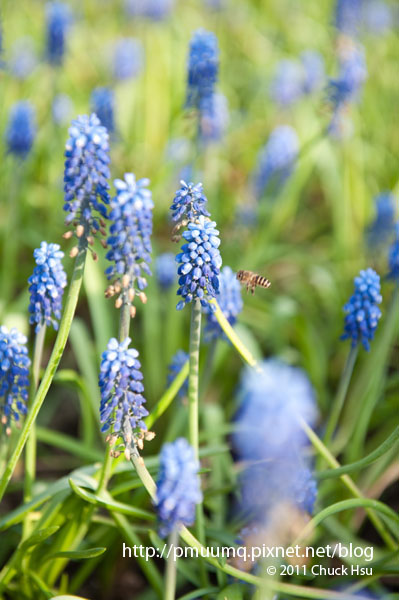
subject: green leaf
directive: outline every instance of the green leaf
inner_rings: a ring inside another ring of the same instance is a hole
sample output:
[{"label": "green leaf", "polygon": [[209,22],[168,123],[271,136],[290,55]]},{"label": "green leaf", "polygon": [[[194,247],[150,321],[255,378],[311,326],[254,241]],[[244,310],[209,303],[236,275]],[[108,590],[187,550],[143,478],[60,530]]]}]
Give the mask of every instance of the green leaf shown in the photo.
[{"label": "green leaf", "polygon": [[40,530],[31,536],[26,540],[22,543],[19,549],[20,552],[25,552],[29,548],[33,546],[37,545],[41,543],[49,537],[53,535],[55,532],[59,530],[60,526],[53,526]]},{"label": "green leaf", "polygon": [[197,598],[204,598],[206,595],[217,592],[219,588],[213,587],[208,587],[206,588],[201,588],[197,590],[184,595],[179,598],[179,600],[194,600]]},{"label": "green leaf", "polygon": [[45,562],[50,559],[61,558],[67,558],[71,560],[81,560],[94,558],[99,556],[103,554],[107,549],[103,547],[99,547],[97,548],[93,548],[84,550],[70,551],[62,551],[49,555],[45,558]]},{"label": "green leaf", "polygon": [[244,598],[243,591],[243,586],[239,584],[232,584],[223,589],[217,596],[217,600],[241,600]]},{"label": "green leaf", "polygon": [[101,265],[101,257],[99,261],[89,260],[87,262],[84,277],[84,286],[89,306],[90,313],[95,335],[96,345],[98,357],[106,348],[109,340],[114,333],[114,329],[109,304],[104,296],[106,281],[104,274],[104,270]]},{"label": "green leaf", "polygon": [[51,600],[88,600],[88,599],[83,597],[72,595],[59,595],[55,596],[53,596],[52,595]]}]

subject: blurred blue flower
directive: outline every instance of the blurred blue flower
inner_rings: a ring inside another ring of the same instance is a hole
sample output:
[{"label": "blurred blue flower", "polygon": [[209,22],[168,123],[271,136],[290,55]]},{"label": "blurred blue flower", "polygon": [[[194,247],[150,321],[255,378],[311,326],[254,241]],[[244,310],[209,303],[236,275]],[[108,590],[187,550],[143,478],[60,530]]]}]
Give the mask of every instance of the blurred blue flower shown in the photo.
[{"label": "blurred blue flower", "polygon": [[200,140],[205,143],[216,142],[222,138],[227,128],[229,121],[229,115],[227,99],[222,93],[214,93],[204,108],[200,115],[199,128]]},{"label": "blurred blue flower", "polygon": [[385,192],[380,194],[375,198],[376,212],[376,216],[374,220],[367,229],[366,235],[368,243],[372,248],[388,242],[395,228],[395,206],[393,193]]},{"label": "blurred blue flower", "polygon": [[176,280],[176,270],[175,255],[172,253],[163,253],[156,258],[155,265],[156,275],[158,283],[163,290],[166,290],[173,286]]},{"label": "blurred blue flower", "polygon": [[[218,303],[224,315],[232,327],[236,322],[238,314],[242,311],[243,305],[241,294],[241,286],[236,277],[236,275],[229,266],[224,266],[220,273],[219,280],[219,291],[216,297]],[[224,334],[213,312],[208,307],[204,309],[207,313],[207,322],[205,330],[205,336],[209,339],[216,338]]]},{"label": "blurred blue flower", "polygon": [[69,223],[77,217],[84,228],[85,238],[92,233],[92,230],[99,231],[101,223],[94,212],[98,212],[101,218],[106,218],[106,206],[109,202],[109,196],[108,192],[109,186],[107,180],[110,176],[109,167],[109,138],[106,128],[101,125],[97,116],[93,113],[90,117],[86,115],[80,116],[74,121],[69,129],[69,137],[66,144],[65,154],[64,183],[65,200],[64,209],[68,214],[65,222]]},{"label": "blurred blue flower", "polygon": [[30,362],[26,345],[28,339],[13,327],[10,331],[4,326],[0,326],[0,408],[1,422],[7,434],[11,434],[10,425],[12,419],[18,422],[21,417],[26,414],[27,410],[29,379],[29,372]]},{"label": "blurred blue flower", "polygon": [[354,282],[355,290],[348,303],[344,305],[344,310],[346,314],[345,320],[344,333],[341,337],[342,340],[351,339],[354,348],[360,341],[368,352],[370,348],[370,342],[373,338],[381,315],[381,312],[378,306],[382,301],[382,297],[380,293],[380,277],[372,268],[360,271],[359,276],[355,277]]},{"label": "blurred blue flower", "polygon": [[69,122],[73,109],[73,104],[71,98],[65,94],[59,94],[54,97],[52,105],[52,116],[55,123],[60,126],[64,125]]},{"label": "blurred blue flower", "polygon": [[176,310],[180,310],[194,299],[199,299],[203,307],[208,307],[210,298],[215,298],[219,290],[219,277],[222,260],[218,248],[220,244],[219,232],[216,228],[216,223],[201,214],[195,221],[188,224],[188,229],[182,234],[187,243],[182,245],[181,252],[177,254],[176,261],[180,263],[178,267],[179,287],[177,294],[183,298],[177,305]]},{"label": "blurred blue flower", "polygon": [[210,216],[206,209],[207,199],[203,192],[203,188],[202,183],[195,184],[191,182],[187,184],[184,180],[180,180],[181,188],[177,191],[171,206],[172,216],[172,221],[178,221],[184,217],[190,220],[195,219],[198,215]]},{"label": "blurred blue flower", "polygon": [[339,109],[345,104],[358,98],[362,86],[367,78],[367,71],[364,52],[360,46],[350,45],[340,54],[340,68],[338,78],[334,79],[330,79],[328,86],[328,92],[329,98],[335,110]]},{"label": "blurred blue flower", "polygon": [[121,38],[116,43],[114,48],[113,65],[113,73],[115,78],[119,80],[124,80],[138,76],[143,67],[144,57],[144,52],[142,44],[140,41],[134,38]]},{"label": "blurred blue flower", "polygon": [[388,262],[389,268],[388,278],[391,279],[399,280],[399,223],[396,223],[396,229],[395,238],[389,250],[388,258]]},{"label": "blurred blue flower", "polygon": [[277,192],[284,184],[294,170],[298,154],[299,144],[296,132],[292,127],[283,125],[275,128],[272,132],[266,144],[259,154],[258,163],[253,182],[255,196],[259,199],[266,190],[271,188],[271,192]]},{"label": "blurred blue flower", "polygon": [[6,141],[8,152],[18,158],[22,159],[26,159],[32,147],[36,135],[35,114],[35,110],[29,101],[20,101],[12,106],[6,131]]},{"label": "blurred blue flower", "polygon": [[239,406],[235,419],[237,428],[232,437],[233,446],[239,458],[245,460],[263,460],[289,458],[300,455],[303,447],[307,445],[307,437],[300,425],[301,419],[311,426],[315,423],[317,416],[316,400],[313,388],[305,372],[299,368],[293,367],[275,359],[271,359],[261,362],[261,372],[246,368],[241,379],[239,394]]},{"label": "blurred blue flower", "polygon": [[322,56],[318,51],[312,50],[305,50],[301,55],[301,60],[304,70],[303,89],[304,93],[309,94],[321,88],[325,81],[325,73],[324,60]]},{"label": "blurred blue flower", "polygon": [[286,460],[272,459],[270,460],[258,462],[252,464],[243,470],[239,478],[239,482],[241,493],[241,508],[249,521],[255,520],[256,522],[265,524],[270,517],[273,521],[272,511],[284,503],[288,503],[293,506],[312,515],[317,494],[317,485],[311,471],[301,459]]},{"label": "blurred blue flower", "polygon": [[62,299],[67,282],[67,278],[61,260],[64,255],[58,244],[49,244],[43,240],[39,248],[34,250],[34,257],[37,265],[34,269],[32,276],[28,279],[29,285],[30,298],[29,311],[31,324],[36,323],[36,332],[38,332],[43,325],[52,326],[56,331],[58,328],[58,321],[61,317]]},{"label": "blurred blue flower", "polygon": [[362,12],[363,0],[337,0],[335,10],[335,25],[339,32],[351,36],[357,34],[361,22]]},{"label": "blurred blue flower", "polygon": [[363,22],[366,29],[373,33],[382,35],[391,29],[394,21],[393,12],[390,6],[382,0],[368,0],[364,3],[363,10]]},{"label": "blurred blue flower", "polygon": [[149,180],[144,178],[136,181],[134,173],[126,173],[123,180],[115,180],[116,195],[111,201],[111,211],[108,218],[112,221],[110,233],[107,243],[110,249],[105,257],[112,263],[105,271],[108,279],[116,277],[120,278],[125,302],[130,304],[136,290],[140,293],[147,285],[145,275],[152,275],[149,266],[151,259],[152,212],[154,207],[151,192],[148,188]]},{"label": "blurred blue flower", "polygon": [[113,133],[115,130],[114,115],[114,93],[112,89],[105,87],[99,87],[94,89],[91,95],[91,111],[96,114],[102,125],[106,128],[109,133]]},{"label": "blurred blue flower", "polygon": [[136,17],[139,16],[148,18],[156,21],[164,19],[170,15],[174,7],[174,0],[125,0],[125,9],[128,15]]},{"label": "blurred blue flower", "polygon": [[214,33],[204,30],[197,30],[191,39],[188,66],[187,91],[186,108],[195,108],[199,110],[209,111],[209,105],[212,100],[215,85],[218,77],[219,59],[219,51],[217,38]]},{"label": "blurred blue flower", "polygon": [[[169,387],[178,375],[185,364],[189,359],[189,354],[179,349],[173,357],[171,362],[168,367],[168,373],[167,382]],[[188,396],[188,376],[179,390],[177,396],[181,399]]]},{"label": "blurred blue flower", "polygon": [[283,59],[278,64],[270,85],[270,93],[273,100],[278,104],[284,107],[292,105],[302,97],[304,89],[304,75],[302,66],[298,61],[287,59]]},{"label": "blurred blue flower", "polygon": [[65,52],[66,38],[67,31],[71,23],[71,14],[69,6],[61,2],[49,2],[46,6],[47,41],[47,59],[50,64],[58,66],[62,64]]},{"label": "blurred blue flower", "polygon": [[101,432],[110,431],[112,445],[120,435],[124,439],[125,448],[134,452],[135,446],[143,437],[146,427],[143,418],[148,415],[148,411],[144,408],[145,399],[142,394],[144,387],[142,381],[141,365],[138,359],[138,351],[132,348],[128,349],[131,339],[127,337],[123,342],[119,342],[115,338],[111,338],[106,349],[103,353],[100,367],[99,384],[101,395],[100,413]]},{"label": "blurred blue flower", "polygon": [[32,73],[37,65],[37,58],[33,41],[31,37],[25,37],[16,40],[11,49],[9,63],[9,67],[12,73],[17,79],[24,80]]},{"label": "blurred blue flower", "polygon": [[172,443],[164,444],[160,454],[160,465],[156,489],[155,507],[158,515],[160,536],[164,537],[170,534],[175,528],[179,529],[182,525],[189,526],[195,522],[195,506],[202,501],[202,495],[200,487],[200,479],[198,474],[200,466],[192,448],[185,438],[180,438]]}]

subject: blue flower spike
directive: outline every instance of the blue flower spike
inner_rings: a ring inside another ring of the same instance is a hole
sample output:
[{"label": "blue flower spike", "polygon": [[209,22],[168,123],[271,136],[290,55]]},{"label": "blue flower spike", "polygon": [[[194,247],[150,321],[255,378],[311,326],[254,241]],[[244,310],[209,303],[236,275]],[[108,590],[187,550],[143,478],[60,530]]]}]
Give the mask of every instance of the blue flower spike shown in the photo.
[{"label": "blue flower spike", "polygon": [[218,76],[219,62],[219,54],[217,37],[214,33],[204,30],[197,30],[191,39],[188,63],[188,72],[187,89],[186,108],[194,108],[201,111],[205,109],[207,104],[211,102]]},{"label": "blue flower spike", "polygon": [[91,95],[91,106],[92,110],[98,117],[102,125],[106,128],[109,133],[113,133],[115,131],[114,112],[115,99],[113,90],[107,87],[99,87],[94,89]]},{"label": "blue flower spike", "polygon": [[370,342],[373,338],[382,312],[378,306],[382,301],[382,297],[380,291],[380,277],[372,268],[360,271],[359,275],[354,280],[355,290],[348,303],[343,307],[346,314],[345,318],[344,333],[341,337],[342,340],[350,339],[354,348],[360,341],[367,352],[370,350]]},{"label": "blue flower spike", "polygon": [[399,281],[399,223],[396,223],[396,229],[395,238],[389,249],[388,260],[389,269],[388,278]]},{"label": "blue flower spike", "polygon": [[60,2],[49,2],[46,6],[47,36],[47,46],[46,50],[48,62],[55,66],[60,66],[63,62],[65,53],[66,39],[67,31],[71,23],[71,14],[69,6],[67,4]]},{"label": "blue flower spike", "polygon": [[35,114],[35,110],[29,101],[21,101],[16,103],[12,106],[6,131],[6,141],[8,153],[21,160],[25,160],[28,156],[30,152],[36,135]]},{"label": "blue flower spike", "polygon": [[[91,116],[83,115],[72,121],[65,150],[64,185],[65,202],[63,210],[67,212],[66,225],[77,222],[75,234],[79,241],[79,246],[84,248],[94,243],[94,236],[99,232],[102,236],[106,236],[105,223],[107,216],[106,207],[109,203],[108,180],[110,176],[109,166],[109,134],[96,115],[92,114]],[[70,257],[78,255],[78,246],[71,250]],[[63,235],[67,239],[73,236],[73,231],[68,231]],[[93,251],[93,259],[98,258]],[[101,244],[105,245],[104,239]]]},{"label": "blue flower spike", "polygon": [[175,442],[164,444],[160,454],[160,467],[157,482],[155,504],[159,522],[159,535],[166,538],[175,528],[179,529],[183,526],[191,526],[195,520],[195,506],[203,500],[200,485],[199,470],[200,466],[192,448],[185,438],[179,438]]},{"label": "blue flower spike", "polygon": [[109,217],[112,223],[110,229],[110,235],[107,242],[110,249],[105,257],[112,263],[106,270],[105,274],[109,280],[113,280],[106,290],[106,297],[118,296],[114,305],[119,308],[124,304],[129,305],[131,318],[135,316],[136,310],[132,303],[136,294],[144,304],[147,300],[144,290],[147,285],[146,277],[151,275],[150,265],[152,248],[151,244],[153,203],[151,192],[148,188],[149,180],[144,178],[137,181],[133,173],[127,173],[123,180],[115,180],[116,195],[111,199],[111,210]]},{"label": "blue flower spike", "polygon": [[66,288],[67,278],[61,260],[64,255],[58,244],[49,244],[43,240],[40,247],[34,250],[34,257],[37,265],[34,269],[32,276],[28,279],[29,285],[30,298],[29,311],[31,324],[36,323],[36,334],[44,324],[58,330],[58,322],[61,317],[62,300],[65,286]]},{"label": "blue flower spike", "polygon": [[[144,406],[146,401],[143,395],[144,390],[141,364],[138,359],[138,351],[129,347],[131,339],[127,337],[122,343],[112,337],[108,344],[107,349],[102,355],[99,379],[99,384],[101,395],[100,414],[101,432],[109,432],[105,440],[111,444],[113,456],[117,457],[120,453],[120,449],[124,450],[126,457],[129,461],[131,455],[137,455],[137,448],[142,449],[144,440],[153,440],[154,434],[148,431],[143,420],[149,413]],[[122,437],[122,444],[116,446],[117,441]]]},{"label": "blue flower spike", "polygon": [[20,418],[27,413],[27,407],[29,383],[29,372],[30,362],[26,345],[28,339],[15,328],[9,330],[4,326],[0,326],[0,419],[6,435],[10,435],[11,431],[11,419],[19,424]]},{"label": "blue flower spike", "polygon": [[[220,308],[231,326],[236,323],[237,317],[242,310],[243,304],[241,293],[241,286],[235,274],[229,266],[224,266],[220,273],[219,282],[219,291],[216,298]],[[209,340],[225,336],[213,312],[207,308],[205,311],[207,314],[207,323],[205,329],[205,337]]]}]

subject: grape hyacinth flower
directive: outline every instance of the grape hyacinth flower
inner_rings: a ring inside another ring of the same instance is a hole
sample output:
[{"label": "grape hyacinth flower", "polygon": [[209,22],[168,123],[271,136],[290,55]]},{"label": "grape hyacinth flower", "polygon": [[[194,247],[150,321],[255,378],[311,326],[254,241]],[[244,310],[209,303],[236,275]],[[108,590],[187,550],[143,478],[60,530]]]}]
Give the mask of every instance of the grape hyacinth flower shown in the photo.
[{"label": "grape hyacinth flower", "polygon": [[[129,347],[131,340],[128,336],[122,343],[112,337],[107,345],[107,350],[103,352],[100,369],[99,384],[101,395],[100,414],[101,432],[109,432],[107,440],[113,447],[118,438],[122,438],[126,457],[129,459],[131,454],[137,454],[137,447],[142,448],[144,439],[149,440],[154,437],[152,433],[147,431],[143,418],[149,414],[143,405],[146,401],[143,395],[144,387],[142,381],[141,364],[138,359],[138,351]],[[113,456],[118,455],[114,451]]]},{"label": "grape hyacinth flower", "polygon": [[301,418],[310,426],[314,426],[317,416],[316,400],[313,388],[307,376],[303,370],[275,359],[262,361],[260,373],[249,368],[245,369],[242,377],[239,392],[239,407],[235,419],[237,428],[232,437],[233,446],[240,459],[247,460],[267,460],[271,458],[287,458],[297,456],[307,443],[307,437],[300,425]]},{"label": "grape hyacinth flower", "polygon": [[16,157],[20,159],[26,159],[32,147],[36,135],[35,116],[35,112],[33,107],[29,101],[20,101],[13,105],[10,114],[8,124],[6,131],[6,141],[8,152]]},{"label": "grape hyacinth flower", "polygon": [[175,255],[171,253],[164,253],[157,257],[155,264],[155,267],[157,279],[159,285],[164,291],[167,290],[173,286],[176,280],[176,276]]},{"label": "grape hyacinth flower", "polygon": [[[182,369],[185,364],[189,359],[189,355],[182,350],[178,350],[172,359],[172,360],[168,367],[168,371],[169,371],[167,379],[168,386],[170,386]],[[188,396],[188,376],[178,391],[177,396],[181,399]]]},{"label": "grape hyacinth flower", "polygon": [[[75,220],[79,221],[76,231],[77,238],[82,238],[85,242],[91,242],[91,234],[99,231],[104,236],[104,220],[107,216],[106,206],[109,202],[108,185],[107,180],[110,176],[109,167],[109,136],[106,128],[102,126],[97,116],[93,113],[90,117],[86,115],[80,116],[74,121],[69,129],[69,139],[67,140],[65,153],[64,184],[65,200],[64,209],[68,214],[66,220],[67,225]],[[76,249],[73,255],[78,254]]]},{"label": "grape hyacinth flower", "polygon": [[294,170],[298,154],[299,144],[296,132],[292,127],[283,125],[275,128],[271,134],[267,143],[260,153],[253,183],[255,196],[259,199],[266,190],[271,187],[273,192],[278,192],[290,176]]},{"label": "grape hyacinth flower", "polygon": [[380,293],[380,277],[372,268],[360,271],[359,276],[355,277],[354,282],[355,290],[348,303],[343,307],[346,314],[345,320],[344,333],[341,337],[342,340],[351,339],[353,348],[360,342],[368,352],[370,348],[370,342],[374,337],[378,322],[381,316],[381,312],[378,306],[382,301],[382,297]]},{"label": "grape hyacinth flower", "polygon": [[106,296],[110,297],[119,294],[116,304],[117,309],[124,303],[130,306],[131,317],[135,317],[135,309],[132,304],[137,291],[142,302],[146,303],[146,297],[143,291],[147,284],[145,275],[151,275],[149,264],[151,260],[151,252],[152,216],[153,204],[151,191],[148,189],[149,179],[136,180],[134,174],[128,172],[122,180],[115,180],[116,195],[111,201],[111,210],[109,217],[112,222],[110,229],[110,235],[107,242],[110,249],[105,257],[112,263],[105,271],[108,279],[117,278],[116,282],[107,288]]},{"label": "grape hyacinth flower", "polygon": [[113,71],[114,77],[118,80],[126,80],[130,78],[137,77],[142,69],[144,60],[144,52],[143,47],[140,41],[133,38],[121,38],[116,43],[114,48],[113,65]]},{"label": "grape hyacinth flower", "polygon": [[175,442],[164,444],[160,454],[160,467],[157,482],[155,504],[159,522],[159,536],[164,537],[182,526],[191,526],[195,520],[195,506],[202,501],[202,495],[200,487],[200,479],[198,474],[200,466],[192,448],[185,438],[179,438]]},{"label": "grape hyacinth flower", "polygon": [[396,230],[395,239],[392,244],[389,250],[388,259],[389,270],[388,277],[390,279],[394,279],[399,281],[399,223],[396,223]]},{"label": "grape hyacinth flower", "polygon": [[10,424],[12,419],[18,422],[22,416],[26,414],[27,410],[29,379],[29,372],[30,362],[26,345],[28,339],[15,328],[9,330],[4,326],[0,326],[0,408],[1,422],[7,435],[11,434]]},{"label": "grape hyacinth flower", "polygon": [[365,60],[364,51],[360,46],[350,45],[345,48],[340,55],[340,68],[338,78],[330,80],[328,88],[330,102],[335,110],[339,109],[344,105],[358,98],[361,88],[367,77],[367,70]]},{"label": "grape hyacinth flower", "polygon": [[99,87],[94,89],[91,95],[91,111],[96,114],[102,125],[106,128],[109,133],[113,133],[115,131],[114,116],[114,92],[110,88],[104,87]]},{"label": "grape hyacinth flower", "polygon": [[62,299],[67,280],[65,272],[61,260],[64,255],[58,244],[54,244],[43,241],[38,249],[34,249],[34,257],[37,265],[34,269],[32,276],[28,279],[29,285],[30,298],[29,311],[31,324],[36,323],[36,334],[43,325],[52,326],[56,331],[58,328],[58,321],[61,317]]},{"label": "grape hyacinth flower", "polygon": [[220,244],[219,232],[216,228],[216,223],[201,214],[195,221],[188,224],[188,229],[182,235],[187,242],[181,246],[181,251],[176,257],[176,262],[180,263],[178,268],[179,286],[177,294],[183,298],[177,305],[176,310],[180,310],[194,299],[198,299],[203,307],[211,306],[209,300],[216,297],[219,290],[219,277],[222,260],[218,248]]},{"label": "grape hyacinth flower", "polygon": [[67,29],[69,28],[71,21],[71,15],[69,6],[61,2],[51,2],[46,5],[47,39],[47,59],[50,64],[57,66],[61,65],[64,59],[66,40]]},{"label": "grape hyacinth flower", "polygon": [[137,16],[151,19],[155,21],[159,21],[168,17],[172,11],[174,6],[174,0],[125,0],[125,10],[129,16],[137,17]]},{"label": "grape hyacinth flower", "polygon": [[[241,294],[241,286],[236,277],[236,275],[229,266],[224,266],[220,273],[219,282],[219,291],[216,297],[219,306],[231,326],[235,325],[238,314],[242,311],[243,305]],[[224,334],[213,312],[206,308],[207,316],[207,322],[205,330],[205,335],[208,340],[218,338]]]},{"label": "grape hyacinth flower", "polygon": [[325,75],[324,62],[323,58],[319,52],[312,50],[305,50],[301,55],[301,60],[304,72],[303,88],[304,94],[309,94],[319,89],[323,86],[325,79]]},{"label": "grape hyacinth flower", "polygon": [[34,70],[37,65],[37,58],[32,38],[28,37],[24,37],[15,41],[11,49],[11,54],[9,62],[9,66],[10,70],[15,77],[20,80],[26,79]]},{"label": "grape hyacinth flower", "polygon": [[68,95],[64,94],[59,94],[54,97],[52,105],[52,115],[54,123],[60,126],[64,125],[70,121],[70,118],[73,111],[73,104],[71,99]]},{"label": "grape hyacinth flower", "polygon": [[223,94],[219,93],[215,93],[206,105],[200,115],[199,128],[199,133],[201,141],[206,144],[219,141],[223,136],[227,128],[229,121],[229,116],[227,100]]},{"label": "grape hyacinth flower", "polygon": [[362,23],[363,21],[364,27],[370,32],[379,35],[383,35],[391,29],[394,21],[394,15],[391,6],[382,0],[368,0],[363,6]]},{"label": "grape hyacinth flower", "polygon": [[194,34],[191,40],[188,64],[188,74],[186,108],[194,108],[201,111],[204,110],[211,101],[218,75],[219,61],[219,54],[217,38],[214,33],[204,30],[197,30]]},{"label": "grape hyacinth flower", "polygon": [[283,107],[287,107],[290,106],[299,100],[303,94],[303,86],[304,78],[303,69],[300,62],[288,59],[285,59],[280,61],[277,66],[276,71],[270,85],[270,93],[273,100],[279,105]]},{"label": "grape hyacinth flower", "polygon": [[384,243],[388,242],[395,228],[395,213],[394,196],[389,192],[380,193],[375,199],[376,211],[376,217],[367,230],[367,240],[370,246],[374,248]]},{"label": "grape hyacinth flower", "polygon": [[208,217],[210,216],[205,207],[207,203],[207,199],[203,192],[203,188],[202,183],[195,184],[191,182],[187,184],[184,180],[180,181],[181,188],[177,191],[171,206],[172,216],[172,221],[179,221],[183,218],[190,220],[194,220],[196,216],[202,215]]},{"label": "grape hyacinth flower", "polygon": [[335,26],[340,33],[350,36],[355,36],[358,32],[361,21],[363,0],[337,0],[335,10]]}]

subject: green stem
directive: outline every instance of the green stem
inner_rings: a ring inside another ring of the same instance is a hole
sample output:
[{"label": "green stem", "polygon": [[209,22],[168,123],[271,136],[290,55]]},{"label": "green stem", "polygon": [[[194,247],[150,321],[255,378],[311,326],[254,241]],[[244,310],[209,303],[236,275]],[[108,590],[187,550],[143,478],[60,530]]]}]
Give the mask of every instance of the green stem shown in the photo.
[{"label": "green stem", "polygon": [[175,600],[176,582],[176,562],[174,558],[173,548],[177,547],[178,539],[178,532],[176,526],[172,531],[169,537],[168,541],[169,545],[170,553],[167,560],[166,572],[165,577],[165,600]]},{"label": "green stem", "polygon": [[24,448],[32,427],[35,421],[46,396],[62,356],[68,337],[75,311],[82,282],[85,262],[86,258],[86,249],[81,248],[78,253],[76,260],[73,274],[69,289],[65,307],[60,324],[58,333],[51,356],[40,385],[32,404],[31,409],[26,418],[17,443],[0,482],[0,500],[1,500]]},{"label": "green stem", "polygon": [[199,299],[194,299],[192,305],[189,353],[189,367],[188,390],[189,414],[189,440],[194,450],[195,455],[198,460],[199,442],[198,426],[199,372],[199,356],[200,342],[201,320],[201,305]]},{"label": "green stem", "polygon": [[347,358],[345,366],[342,372],[338,390],[333,403],[326,429],[324,441],[326,445],[330,442],[338,423],[342,410],[350,383],[354,367],[358,353],[358,344],[357,346],[352,347]]},{"label": "green stem", "polygon": [[203,370],[203,374],[201,379],[200,398],[202,399],[206,393],[211,379],[214,362],[217,344],[218,338],[213,338],[209,345],[208,352],[205,365]]},{"label": "green stem", "polygon": [[[29,502],[32,498],[32,490],[36,472],[36,426],[33,422],[29,436],[26,443],[25,454],[25,474],[24,497],[24,503]],[[43,324],[35,337],[30,392],[30,398],[32,401],[38,388],[43,352],[46,329],[46,325]],[[23,538],[29,537],[30,529],[30,515],[27,513],[23,526]]]}]

